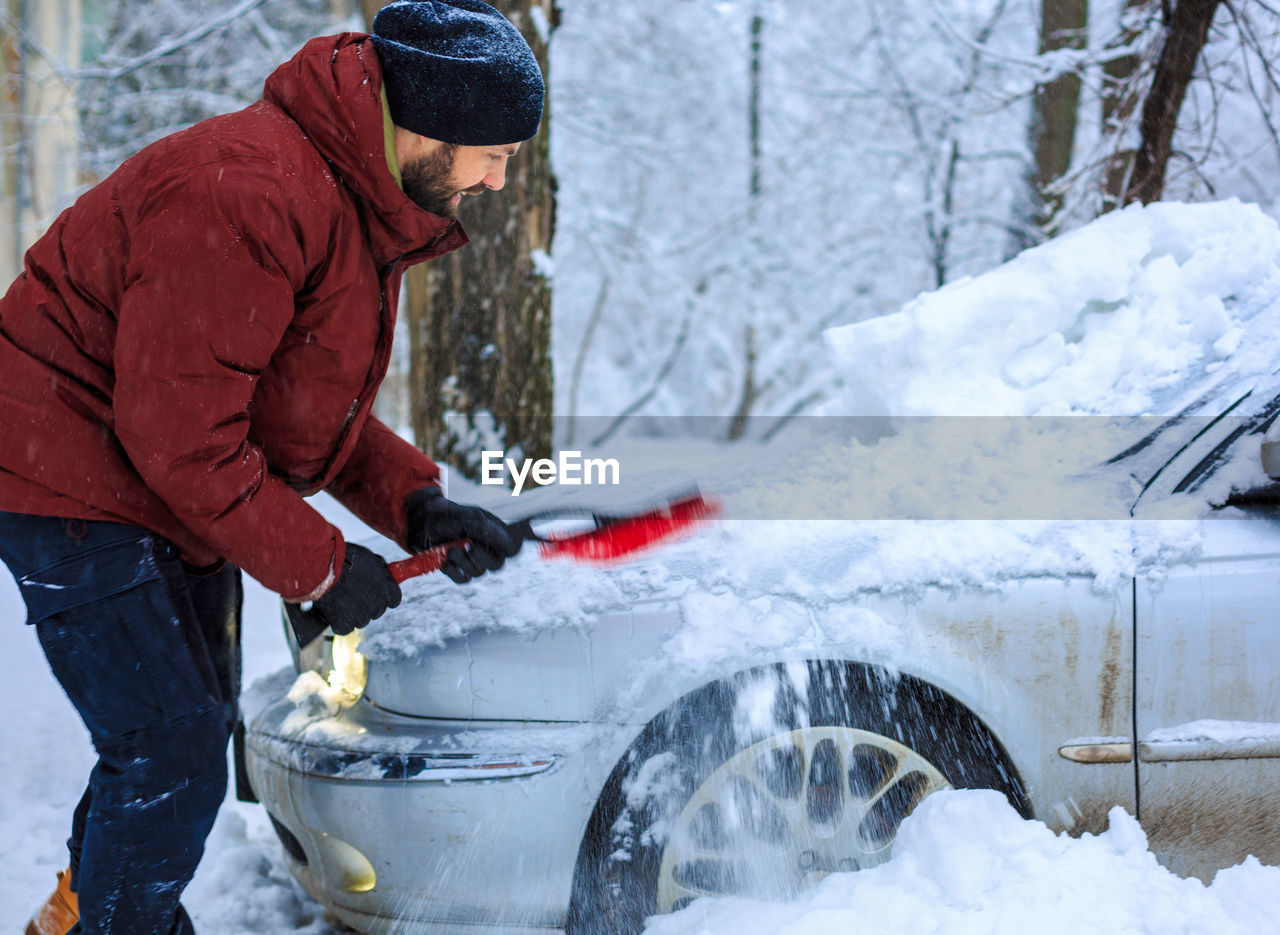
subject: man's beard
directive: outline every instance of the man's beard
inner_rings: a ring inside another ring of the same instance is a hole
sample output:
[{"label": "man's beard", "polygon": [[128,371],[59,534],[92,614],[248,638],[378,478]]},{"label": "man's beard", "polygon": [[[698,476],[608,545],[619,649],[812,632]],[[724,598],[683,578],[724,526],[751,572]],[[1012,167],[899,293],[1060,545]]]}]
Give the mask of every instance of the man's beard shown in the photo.
[{"label": "man's beard", "polygon": [[[462,192],[454,186],[452,179],[454,158],[457,149],[455,145],[444,143],[435,153],[407,163],[400,168],[404,193],[421,208],[438,216],[451,219],[457,217],[457,206],[453,202],[453,198]],[[476,194],[485,189],[480,185],[466,190],[466,194]]]},{"label": "man's beard", "polygon": [[439,216],[449,218],[456,218],[456,207],[451,200],[459,191],[451,185],[451,179],[456,146],[444,144],[434,153],[401,166],[402,185],[405,194],[421,208]]}]

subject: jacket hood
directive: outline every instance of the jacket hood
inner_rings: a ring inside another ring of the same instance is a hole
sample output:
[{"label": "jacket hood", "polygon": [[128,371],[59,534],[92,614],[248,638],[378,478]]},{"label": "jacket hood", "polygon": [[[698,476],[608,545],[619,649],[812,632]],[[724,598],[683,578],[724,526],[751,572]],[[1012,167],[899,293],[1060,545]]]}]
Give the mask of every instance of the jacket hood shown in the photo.
[{"label": "jacket hood", "polygon": [[381,99],[382,71],[378,55],[368,36],[357,32],[310,39],[295,56],[276,69],[264,83],[264,99],[282,110],[300,126],[340,180],[357,198],[369,232],[370,244],[381,262],[388,263],[431,245],[430,256],[463,246],[468,239],[458,223],[422,210],[406,196],[391,174],[385,144],[384,112]]}]

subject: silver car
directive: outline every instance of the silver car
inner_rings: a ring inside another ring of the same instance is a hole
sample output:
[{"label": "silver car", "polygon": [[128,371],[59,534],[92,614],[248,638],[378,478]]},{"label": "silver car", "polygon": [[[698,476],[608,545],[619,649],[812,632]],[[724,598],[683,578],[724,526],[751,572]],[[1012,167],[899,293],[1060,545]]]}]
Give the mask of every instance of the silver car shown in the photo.
[{"label": "silver car", "polygon": [[[1116,444],[1094,473],[1129,499],[1125,516],[899,523],[797,519],[731,521],[636,562],[598,570],[522,556],[495,577],[464,588],[424,578],[396,611],[358,635],[322,639],[295,654],[295,670],[258,687],[246,743],[248,781],[270,814],[298,881],[338,917],[363,932],[628,933],[702,895],[735,893],[784,898],[827,874],[872,866],[888,858],[899,823],[925,795],[947,787],[996,788],[1022,814],[1071,833],[1100,832],[1115,805],[1139,815],[1154,850],[1175,872],[1205,876],[1250,854],[1280,862],[1280,679],[1280,493],[1261,468],[1262,441],[1280,405],[1272,390],[1208,396],[1177,418],[1109,426]],[[919,555],[916,586],[904,588],[880,550],[903,543],[893,558]],[[1171,520],[1163,508],[1142,520],[1142,506],[1189,499],[1202,507],[1197,520]],[[1030,550],[999,576],[967,571],[981,555],[984,567],[1023,546]],[[1097,549],[1110,549],[1108,581],[1083,571]],[[1079,554],[1075,565],[1026,558],[1049,540],[1054,555]]]}]

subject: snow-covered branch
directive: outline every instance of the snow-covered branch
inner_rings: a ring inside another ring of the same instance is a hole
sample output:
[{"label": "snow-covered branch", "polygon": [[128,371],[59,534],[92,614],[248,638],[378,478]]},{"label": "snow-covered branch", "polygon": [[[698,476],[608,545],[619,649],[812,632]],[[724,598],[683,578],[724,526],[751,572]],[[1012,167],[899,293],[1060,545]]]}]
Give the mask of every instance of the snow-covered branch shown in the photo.
[{"label": "snow-covered branch", "polygon": [[172,39],[161,43],[143,55],[105,67],[90,67],[71,70],[69,76],[76,79],[120,79],[196,43],[262,6],[268,0],[242,0],[236,6]]}]

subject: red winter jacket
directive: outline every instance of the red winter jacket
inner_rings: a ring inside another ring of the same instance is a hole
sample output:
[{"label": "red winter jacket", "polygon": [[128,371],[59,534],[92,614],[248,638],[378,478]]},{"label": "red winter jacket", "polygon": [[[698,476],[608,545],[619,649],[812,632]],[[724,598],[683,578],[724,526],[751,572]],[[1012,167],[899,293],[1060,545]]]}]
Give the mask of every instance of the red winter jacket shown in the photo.
[{"label": "red winter jacket", "polygon": [[267,79],[263,100],[240,112],[205,121],[145,148],[77,201],[28,252],[23,273],[0,302],[0,511],[129,522],[162,534],[200,566],[224,557],[290,600],[319,596],[345,557],[341,534],[302,499],[325,488],[370,525],[404,544],[404,497],[439,478],[436,465],[369,414],[388,364],[403,268],[458,248],[468,241],[458,225],[421,210],[402,193],[387,163],[379,60],[367,36],[347,34],[313,40]]}]

